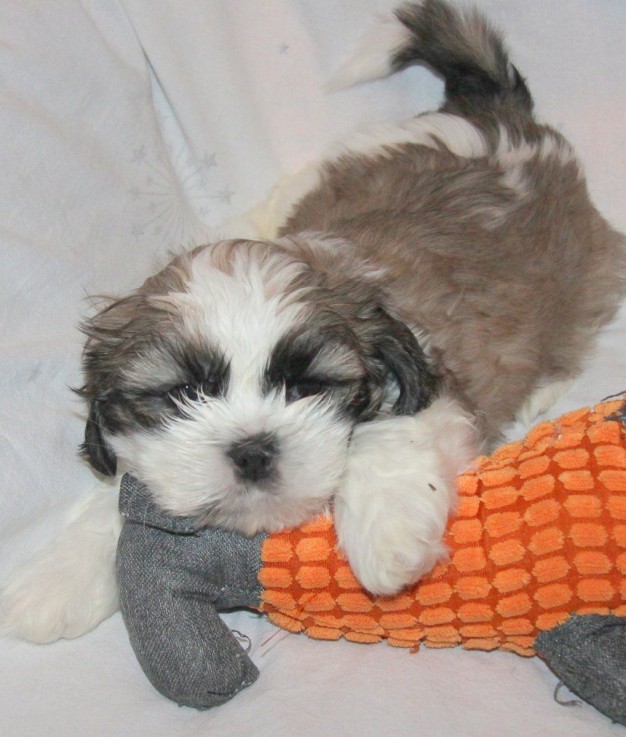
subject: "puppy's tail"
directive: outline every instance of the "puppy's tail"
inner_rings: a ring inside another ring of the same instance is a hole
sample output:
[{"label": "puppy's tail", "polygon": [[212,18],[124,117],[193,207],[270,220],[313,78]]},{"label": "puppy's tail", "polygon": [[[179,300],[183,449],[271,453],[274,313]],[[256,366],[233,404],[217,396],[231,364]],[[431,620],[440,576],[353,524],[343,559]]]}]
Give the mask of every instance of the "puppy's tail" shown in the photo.
[{"label": "puppy's tail", "polygon": [[387,15],[380,15],[375,24],[365,34],[350,57],[338,70],[329,83],[329,89],[341,89],[363,82],[388,76],[413,64],[425,64],[444,78],[446,99],[444,110],[466,114],[475,114],[503,106],[517,108],[519,112],[530,113],[532,109],[532,98],[523,78],[510,61],[501,36],[476,9],[461,9],[444,0],[419,0],[404,3]]}]

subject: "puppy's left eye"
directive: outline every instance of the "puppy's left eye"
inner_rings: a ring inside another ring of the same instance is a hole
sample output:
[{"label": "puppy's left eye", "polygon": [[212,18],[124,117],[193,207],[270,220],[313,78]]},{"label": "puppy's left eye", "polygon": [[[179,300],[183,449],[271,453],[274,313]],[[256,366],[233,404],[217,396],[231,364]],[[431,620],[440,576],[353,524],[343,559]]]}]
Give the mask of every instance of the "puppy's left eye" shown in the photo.
[{"label": "puppy's left eye", "polygon": [[286,399],[290,402],[296,401],[303,398],[320,394],[328,388],[326,384],[317,380],[300,380],[295,382],[288,382],[286,386]]},{"label": "puppy's left eye", "polygon": [[220,383],[216,381],[207,380],[199,383],[184,383],[170,389],[165,394],[172,398],[180,400],[186,399],[192,401],[198,401],[204,396],[209,396],[213,397],[218,395],[220,391]]}]

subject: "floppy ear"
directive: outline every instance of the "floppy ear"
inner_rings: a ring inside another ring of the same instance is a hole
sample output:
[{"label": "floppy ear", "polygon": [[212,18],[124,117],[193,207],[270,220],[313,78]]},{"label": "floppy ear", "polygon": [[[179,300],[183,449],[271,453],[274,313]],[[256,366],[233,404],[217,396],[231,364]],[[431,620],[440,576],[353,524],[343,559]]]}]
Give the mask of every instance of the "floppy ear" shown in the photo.
[{"label": "floppy ear", "polygon": [[92,400],[90,406],[90,410],[85,429],[85,438],[84,442],[80,447],[81,455],[86,458],[95,470],[107,476],[115,476],[117,468],[117,460],[113,451],[104,438],[103,431],[103,423],[101,409],[101,401],[97,400]]},{"label": "floppy ear", "polygon": [[[360,249],[352,241],[337,237],[311,233],[303,235],[288,235],[277,242],[290,253],[294,253],[310,266],[309,278],[314,275],[320,280],[320,290],[328,299],[328,303],[335,312],[345,315],[361,346],[372,377],[379,390],[371,408],[376,411],[381,389],[383,395],[396,388],[398,395],[392,409],[395,414],[411,415],[428,406],[436,396],[440,380],[435,371],[431,369],[425,353],[411,330],[401,321],[391,316],[383,306],[384,296],[377,286],[381,273],[374,263],[363,257]],[[371,418],[371,411],[364,411],[363,417]]]},{"label": "floppy ear", "polygon": [[380,316],[382,329],[377,341],[377,348],[384,366],[397,383],[399,395],[393,407],[394,413],[400,415],[411,415],[428,406],[436,396],[438,384],[438,378],[429,365],[426,355],[412,332],[405,324],[389,315],[382,307]]}]

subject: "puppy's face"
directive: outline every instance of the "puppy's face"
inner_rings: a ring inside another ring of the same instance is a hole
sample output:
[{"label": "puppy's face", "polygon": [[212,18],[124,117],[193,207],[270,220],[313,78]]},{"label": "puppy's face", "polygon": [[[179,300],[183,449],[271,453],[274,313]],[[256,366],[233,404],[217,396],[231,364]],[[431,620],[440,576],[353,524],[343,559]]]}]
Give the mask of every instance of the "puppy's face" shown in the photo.
[{"label": "puppy's face", "polygon": [[412,413],[427,403],[435,388],[421,349],[409,329],[386,314],[367,279],[338,276],[331,252],[336,244],[288,241],[280,245],[248,241],[227,241],[180,256],[134,293],[108,306],[84,326],[88,337],[84,357],[86,383],[81,392],[91,404],[83,451],[97,471],[115,474],[118,459],[150,489],[158,505],[170,514],[200,517],[204,522],[248,534],[297,524],[325,506],[342,478],[352,426],[383,412]]}]

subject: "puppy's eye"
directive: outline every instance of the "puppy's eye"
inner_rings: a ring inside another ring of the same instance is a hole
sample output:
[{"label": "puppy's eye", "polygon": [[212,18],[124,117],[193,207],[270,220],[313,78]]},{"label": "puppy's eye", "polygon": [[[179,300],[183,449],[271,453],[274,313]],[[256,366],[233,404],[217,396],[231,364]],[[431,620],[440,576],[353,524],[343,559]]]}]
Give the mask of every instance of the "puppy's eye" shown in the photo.
[{"label": "puppy's eye", "polygon": [[290,402],[296,401],[303,398],[320,394],[329,387],[323,382],[311,379],[312,380],[300,380],[292,383],[288,382],[286,385],[286,399]]},{"label": "puppy's eye", "polygon": [[220,382],[211,380],[207,380],[199,383],[184,383],[170,389],[166,392],[167,396],[175,399],[182,400],[198,401],[207,396],[213,397],[218,395],[220,391]]},{"label": "puppy's eye", "polygon": [[365,410],[370,401],[370,391],[366,383],[363,381],[355,393],[350,402],[350,406],[357,417]]}]

